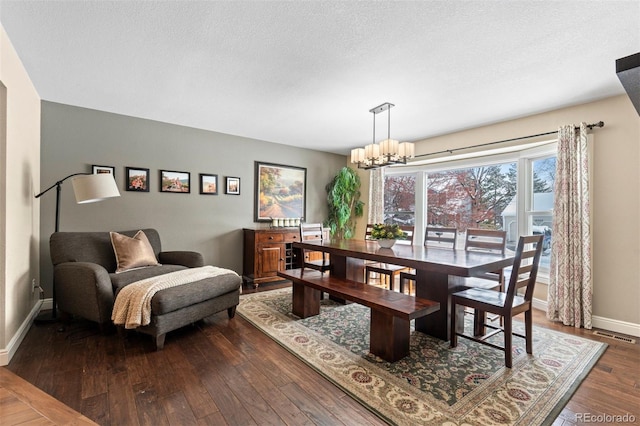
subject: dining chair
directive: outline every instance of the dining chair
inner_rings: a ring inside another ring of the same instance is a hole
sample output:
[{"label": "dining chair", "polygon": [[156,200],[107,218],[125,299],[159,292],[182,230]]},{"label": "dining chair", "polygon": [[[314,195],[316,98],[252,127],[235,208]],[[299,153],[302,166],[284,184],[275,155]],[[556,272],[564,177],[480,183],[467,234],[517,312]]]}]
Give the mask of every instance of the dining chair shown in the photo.
[{"label": "dining chair", "polygon": [[[328,253],[311,251],[303,249],[301,254],[302,256],[302,263],[303,267],[317,270],[323,273],[330,270],[330,261]],[[323,242],[324,236],[322,223],[302,223],[300,226],[300,238],[302,242],[317,241]],[[321,259],[315,259],[313,258],[321,255]]]},{"label": "dining chair", "polygon": [[[470,252],[476,252],[474,251],[502,254],[504,255],[506,247],[506,231],[499,230],[472,228],[468,228],[466,232],[465,241],[465,251]],[[504,268],[499,270],[485,273],[479,276],[464,278],[464,288],[481,288],[499,291],[503,291],[504,285]],[[502,326],[502,317],[495,315],[489,319],[494,321],[499,318]],[[480,313],[476,310],[465,311],[476,316]],[[474,324],[479,324],[479,318],[474,318]]]},{"label": "dining chair", "polygon": [[374,225],[375,224],[367,224],[365,231],[365,240],[370,240],[372,239],[371,235]]},{"label": "dining chair", "polygon": [[[371,263],[365,264],[365,282],[368,284],[370,280],[370,275],[377,272],[380,276],[381,284],[384,276],[385,287],[388,280],[389,285],[389,289],[393,290],[395,279],[402,271],[407,271],[410,269],[405,266],[401,266],[385,263],[375,262]],[[407,239],[397,240],[395,244],[404,245],[413,245],[414,227],[412,226],[399,225],[399,227],[404,233]]]},{"label": "dining chair", "polygon": [[[442,227],[426,226],[425,233],[424,246],[430,246],[450,249],[455,250],[457,242],[457,229],[452,227]],[[399,291],[404,293],[405,282],[407,285],[411,282],[415,283],[415,271],[404,271],[400,273],[399,286]],[[408,293],[411,293],[410,288]]]},{"label": "dining chair", "polygon": [[[451,330],[450,345],[453,348],[457,346],[457,336],[463,337],[505,352],[505,367],[512,368],[512,336],[516,335],[525,339],[526,352],[532,355],[532,328],[533,322],[532,307],[532,300],[542,249],[542,235],[520,236],[518,243],[513,264],[513,269],[505,292],[479,288],[472,288],[451,294],[451,312],[455,313],[457,305],[469,307],[479,311],[496,314],[504,317],[504,326],[498,327],[487,323],[483,321],[482,328],[488,327],[494,330],[482,336],[472,336],[456,332],[456,315],[452,313],[450,321]],[[525,335],[513,333],[513,316],[520,314],[524,312],[525,322]],[[504,345],[500,346],[486,340],[490,337],[500,332],[504,333]],[[474,333],[479,328],[474,323]]]}]

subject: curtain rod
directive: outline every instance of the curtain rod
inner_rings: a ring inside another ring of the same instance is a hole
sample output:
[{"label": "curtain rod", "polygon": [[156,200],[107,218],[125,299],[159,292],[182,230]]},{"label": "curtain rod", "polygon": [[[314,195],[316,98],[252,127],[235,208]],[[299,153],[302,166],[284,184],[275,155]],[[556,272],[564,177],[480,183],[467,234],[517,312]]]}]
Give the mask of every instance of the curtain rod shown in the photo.
[{"label": "curtain rod", "polygon": [[[503,140],[480,144],[464,147],[445,150],[431,153],[416,155],[415,158],[447,153],[451,154],[456,151],[464,150],[503,143],[538,137],[553,134],[557,134],[557,130],[548,132],[531,135],[514,138]],[[591,131],[595,126],[600,128],[604,127],[604,121],[599,121],[599,122],[587,125],[586,127]],[[580,126],[576,126],[575,129],[579,131]]]}]

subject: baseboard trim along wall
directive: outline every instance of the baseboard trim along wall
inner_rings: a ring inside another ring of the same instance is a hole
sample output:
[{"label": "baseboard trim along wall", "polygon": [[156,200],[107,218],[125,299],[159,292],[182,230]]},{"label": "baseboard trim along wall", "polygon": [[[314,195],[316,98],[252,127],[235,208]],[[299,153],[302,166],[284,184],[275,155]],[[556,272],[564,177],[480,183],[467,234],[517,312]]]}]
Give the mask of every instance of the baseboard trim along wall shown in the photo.
[{"label": "baseboard trim along wall", "polygon": [[[39,300],[34,306],[15,334],[9,342],[7,347],[0,350],[0,366],[4,366],[8,365],[32,325],[34,320],[44,305],[42,300]],[[49,302],[49,306],[52,306],[52,300],[48,298]]]},{"label": "baseboard trim along wall", "polygon": [[[632,336],[640,337],[640,324],[636,324],[607,318],[598,316],[592,316],[592,326],[595,328]],[[547,311],[547,301],[533,298],[533,304],[534,308],[539,309],[545,312]]]}]

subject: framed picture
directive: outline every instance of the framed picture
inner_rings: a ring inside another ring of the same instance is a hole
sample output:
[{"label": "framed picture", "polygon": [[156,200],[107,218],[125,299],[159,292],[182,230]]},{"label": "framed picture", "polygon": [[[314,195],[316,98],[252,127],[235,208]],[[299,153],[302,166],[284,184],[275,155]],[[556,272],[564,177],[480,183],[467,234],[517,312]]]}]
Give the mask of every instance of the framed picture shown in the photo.
[{"label": "framed picture", "polygon": [[160,170],[160,192],[185,193],[190,193],[190,172],[185,172]]},{"label": "framed picture", "polygon": [[204,174],[200,173],[200,194],[211,195],[217,195],[218,191],[218,176],[215,174]]},{"label": "framed picture", "polygon": [[111,175],[115,176],[115,168],[111,166],[107,166],[93,165],[92,168],[92,173],[95,174],[111,174]]},{"label": "framed picture", "polygon": [[306,212],[306,168],[259,162],[255,162],[255,211],[254,222],[270,221],[274,218],[297,218],[304,219]]},{"label": "framed picture", "polygon": [[149,169],[145,168],[131,167],[126,167],[125,169],[126,177],[126,191],[145,192],[149,192]]},{"label": "framed picture", "polygon": [[238,177],[226,177],[226,194],[236,195],[240,195],[240,178]]}]

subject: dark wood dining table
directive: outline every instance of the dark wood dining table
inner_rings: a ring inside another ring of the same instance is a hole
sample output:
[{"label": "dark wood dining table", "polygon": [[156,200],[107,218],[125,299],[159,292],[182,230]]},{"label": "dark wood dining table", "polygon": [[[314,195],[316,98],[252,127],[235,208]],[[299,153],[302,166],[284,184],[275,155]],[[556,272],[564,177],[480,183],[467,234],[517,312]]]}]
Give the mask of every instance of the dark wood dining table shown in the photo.
[{"label": "dark wood dining table", "polygon": [[[450,339],[450,295],[463,287],[463,278],[476,276],[512,265],[515,255],[508,253],[502,254],[456,250],[418,245],[395,245],[389,249],[381,248],[375,240],[325,240],[324,241],[302,242],[293,243],[293,248],[329,253],[331,266],[330,273],[338,277],[361,282],[364,281],[364,261],[373,261],[403,266],[416,269],[416,296],[440,302],[440,310],[424,317],[415,320],[415,329],[446,341]],[[456,323],[463,327],[463,308],[461,307],[456,313]]]}]

